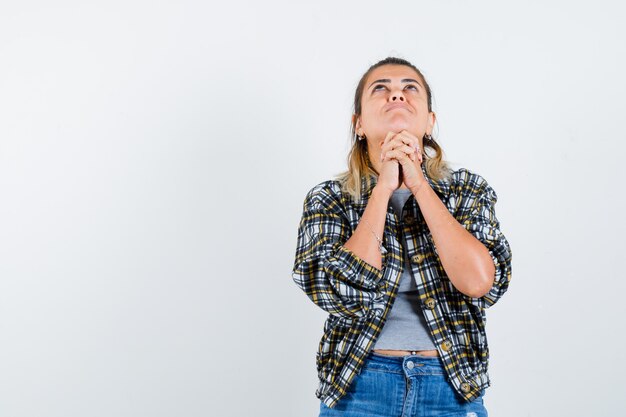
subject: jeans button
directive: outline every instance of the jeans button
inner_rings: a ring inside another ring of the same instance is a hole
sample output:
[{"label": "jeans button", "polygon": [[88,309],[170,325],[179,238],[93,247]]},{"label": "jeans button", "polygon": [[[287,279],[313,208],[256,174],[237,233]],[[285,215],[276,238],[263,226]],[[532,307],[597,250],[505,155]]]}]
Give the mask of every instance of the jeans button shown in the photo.
[{"label": "jeans button", "polygon": [[414,366],[414,362],[410,361],[407,364],[407,368],[409,369],[413,369],[415,365]]}]

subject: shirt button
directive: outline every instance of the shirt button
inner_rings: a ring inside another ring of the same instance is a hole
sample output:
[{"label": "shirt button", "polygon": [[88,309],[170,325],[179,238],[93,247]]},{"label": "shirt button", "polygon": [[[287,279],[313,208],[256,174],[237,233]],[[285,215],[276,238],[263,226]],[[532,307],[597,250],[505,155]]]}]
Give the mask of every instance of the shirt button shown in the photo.
[{"label": "shirt button", "polygon": [[415,222],[415,218],[413,216],[409,215],[408,215],[404,217],[403,222],[408,225],[413,225]]},{"label": "shirt button", "polygon": [[471,386],[467,383],[462,383],[461,386],[461,390],[465,393],[469,393],[467,392],[471,391]]},{"label": "shirt button", "polygon": [[414,362],[410,361],[407,364],[407,368],[409,369],[413,369],[415,365]]},{"label": "shirt button", "polygon": [[432,298],[428,298],[427,300],[426,298],[425,304],[428,309],[434,309],[436,301]]},{"label": "shirt button", "polygon": [[441,348],[445,351],[449,351],[452,346],[452,343],[448,340],[444,340],[441,346]]},{"label": "shirt button", "polygon": [[412,263],[417,264],[421,263],[424,259],[424,255],[420,254],[417,254],[411,257],[411,259]]}]

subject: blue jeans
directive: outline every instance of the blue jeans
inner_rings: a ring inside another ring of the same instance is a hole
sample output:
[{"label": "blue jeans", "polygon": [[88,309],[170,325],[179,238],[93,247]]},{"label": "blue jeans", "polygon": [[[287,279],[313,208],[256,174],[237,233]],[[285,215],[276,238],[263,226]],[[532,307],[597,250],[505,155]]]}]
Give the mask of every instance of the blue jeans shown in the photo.
[{"label": "blue jeans", "polygon": [[470,402],[465,401],[455,390],[447,378],[441,359],[437,357],[428,357],[420,355],[394,356],[382,355],[371,351],[360,373],[355,376],[347,392],[335,405],[332,409],[320,401],[320,416],[342,416],[421,417],[441,416],[452,417],[487,417],[488,413],[483,403],[484,389],[478,398]]}]

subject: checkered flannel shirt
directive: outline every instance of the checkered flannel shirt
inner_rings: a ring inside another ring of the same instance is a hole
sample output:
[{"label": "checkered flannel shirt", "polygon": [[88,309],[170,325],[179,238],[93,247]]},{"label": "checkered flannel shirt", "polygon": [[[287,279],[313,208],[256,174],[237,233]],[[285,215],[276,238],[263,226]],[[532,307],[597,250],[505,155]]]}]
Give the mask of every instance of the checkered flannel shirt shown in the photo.
[{"label": "checkered flannel shirt", "polygon": [[345,395],[354,377],[359,373],[383,326],[397,294],[406,251],[416,282],[422,310],[432,337],[454,389],[467,401],[473,401],[490,383],[488,368],[489,353],[485,329],[486,321],[485,310],[498,301],[508,288],[511,277],[511,249],[499,226],[495,213],[496,193],[481,176],[463,168],[453,171],[450,178],[436,181],[431,179],[422,165],[427,181],[458,222],[487,247],[495,265],[495,281],[489,292],[480,298],[469,297],[456,289],[444,271],[431,235],[414,197],[410,197],[405,206],[401,223],[389,204],[384,227],[382,269],[378,270],[343,246],[357,226],[378,177],[362,177],[361,186],[362,201],[357,205],[347,193],[342,193],[338,180],[328,180],[313,187],[306,195],[298,231],[295,261],[292,273],[293,280],[316,305],[329,313],[316,354],[316,364],[319,382],[315,395],[331,409]]}]

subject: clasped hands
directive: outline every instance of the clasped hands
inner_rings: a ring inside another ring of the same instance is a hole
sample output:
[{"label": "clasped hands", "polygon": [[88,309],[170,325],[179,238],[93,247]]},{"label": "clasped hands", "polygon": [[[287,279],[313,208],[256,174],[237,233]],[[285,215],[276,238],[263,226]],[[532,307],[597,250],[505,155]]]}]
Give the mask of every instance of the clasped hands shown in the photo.
[{"label": "clasped hands", "polygon": [[426,182],[421,166],[423,159],[423,155],[420,149],[418,138],[414,135],[405,130],[398,132],[389,132],[381,144],[381,160],[382,166],[379,181],[382,185],[387,187],[392,192],[403,184],[414,193],[418,189]]}]

